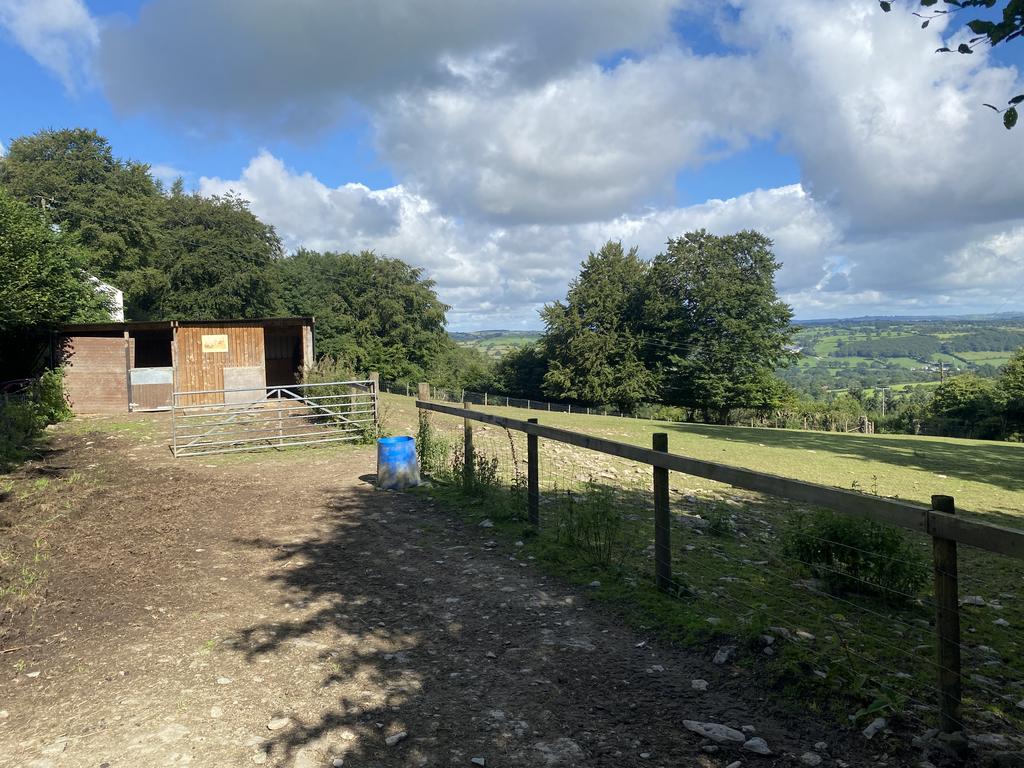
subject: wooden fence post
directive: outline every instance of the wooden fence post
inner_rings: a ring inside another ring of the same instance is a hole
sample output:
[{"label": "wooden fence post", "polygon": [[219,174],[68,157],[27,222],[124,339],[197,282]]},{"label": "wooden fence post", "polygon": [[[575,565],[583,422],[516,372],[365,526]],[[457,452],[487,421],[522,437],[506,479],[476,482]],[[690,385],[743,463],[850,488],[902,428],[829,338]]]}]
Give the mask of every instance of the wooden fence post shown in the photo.
[{"label": "wooden fence post", "polygon": [[[538,436],[527,433],[528,494],[528,518],[531,525],[539,528],[539,455]],[[538,418],[531,418],[526,421],[534,424],[538,423]]]},{"label": "wooden fence post", "polygon": [[[469,492],[472,490],[474,483],[474,460],[473,431],[472,420],[468,418],[464,418],[464,466],[463,481],[464,491]],[[467,400],[463,404],[463,408],[470,409],[471,405]]]},{"label": "wooden fence post", "polygon": [[[939,730],[949,733],[963,730],[961,714],[962,695],[960,642],[961,638],[958,593],[957,542],[933,535],[934,594],[936,610],[938,685],[940,716]],[[934,494],[931,498],[933,511],[955,515],[954,497]]]},{"label": "wooden fence post", "polygon": [[424,401],[430,401],[430,383],[418,383],[417,399]]},{"label": "wooden fence post", "polygon": [[[671,587],[672,577],[670,532],[669,487],[669,469],[653,466],[653,477],[655,538],[655,572],[657,589],[667,592]],[[653,433],[652,438],[652,448],[657,451],[668,452],[668,433]]]}]

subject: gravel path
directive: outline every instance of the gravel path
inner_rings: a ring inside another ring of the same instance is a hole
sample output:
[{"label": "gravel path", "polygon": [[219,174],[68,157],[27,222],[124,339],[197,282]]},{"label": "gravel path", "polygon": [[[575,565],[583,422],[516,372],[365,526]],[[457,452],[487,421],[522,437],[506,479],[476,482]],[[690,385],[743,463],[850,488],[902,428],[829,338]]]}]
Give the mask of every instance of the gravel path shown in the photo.
[{"label": "gravel path", "polygon": [[[334,766],[731,766],[800,765],[803,754],[814,751],[826,765],[906,764],[881,752],[885,745],[835,731],[761,690],[742,668],[711,663],[715,649],[676,650],[623,626],[579,591],[542,574],[517,556],[515,544],[490,541],[487,529],[465,526],[424,497],[375,491],[365,478],[374,470],[371,449],[311,450],[232,461],[172,460],[158,439],[106,432],[99,421],[95,431],[57,431],[54,452],[44,460],[52,474],[83,473],[85,481],[65,491],[74,513],[52,532],[51,573],[41,592],[45,598],[4,641],[27,649],[0,655],[0,766]],[[735,742],[719,744],[684,727],[685,719],[726,725],[764,739],[773,755],[757,755]],[[33,514],[40,501],[9,501],[8,516]]]}]

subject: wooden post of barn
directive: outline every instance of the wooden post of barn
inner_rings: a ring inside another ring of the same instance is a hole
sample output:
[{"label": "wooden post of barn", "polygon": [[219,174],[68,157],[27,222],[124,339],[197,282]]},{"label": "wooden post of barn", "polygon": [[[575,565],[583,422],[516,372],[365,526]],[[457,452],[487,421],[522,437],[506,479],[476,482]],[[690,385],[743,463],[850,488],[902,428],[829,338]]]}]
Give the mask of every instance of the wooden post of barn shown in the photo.
[{"label": "wooden post of barn", "polygon": [[[669,496],[669,473],[668,468],[653,466],[653,477],[655,538],[655,569],[656,585],[659,590],[666,591],[670,589],[672,581]],[[652,438],[652,447],[655,451],[668,452],[668,433],[653,433]]]},{"label": "wooden post of barn", "polygon": [[[527,433],[528,493],[528,520],[533,527],[539,527],[539,448],[537,435]],[[538,418],[529,418],[528,423],[538,424]]]},{"label": "wooden post of barn", "polygon": [[[941,731],[949,733],[963,730],[961,715],[962,690],[960,642],[961,638],[958,593],[957,542],[933,535],[934,592],[936,611],[938,686]],[[954,497],[934,494],[931,498],[933,511],[954,515],[955,511]]]},{"label": "wooden post of barn", "polygon": [[[472,420],[468,418],[464,418],[464,466],[463,481],[464,491],[469,492],[472,490],[474,483],[474,457],[473,434]],[[469,410],[472,405],[467,401],[463,401],[463,408]]]}]

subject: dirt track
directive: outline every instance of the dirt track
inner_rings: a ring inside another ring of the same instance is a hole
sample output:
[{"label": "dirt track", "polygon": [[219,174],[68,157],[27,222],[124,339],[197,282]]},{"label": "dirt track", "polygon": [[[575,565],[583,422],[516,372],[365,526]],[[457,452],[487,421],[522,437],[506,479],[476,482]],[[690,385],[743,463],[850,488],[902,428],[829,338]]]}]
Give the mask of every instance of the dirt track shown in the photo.
[{"label": "dirt track", "polygon": [[[327,449],[233,460],[171,459],[160,439],[145,439],[134,431],[111,433],[98,421],[95,431],[57,429],[52,453],[22,471],[22,478],[83,476],[59,492],[71,511],[49,530],[50,571],[33,611],[24,610],[4,627],[3,647],[21,649],[0,655],[0,766],[329,766],[340,757],[346,766],[363,766],[486,765],[666,766],[793,765],[820,740],[828,743],[821,765],[906,765],[874,743],[794,714],[737,668],[711,664],[712,648],[698,653],[668,648],[622,625],[579,592],[542,575],[516,557],[514,544],[490,542],[486,529],[465,526],[421,496],[377,492],[364,480],[374,469],[371,449]],[[765,758],[732,746],[704,751],[712,743],[684,729],[684,718],[755,728],[775,753]],[[6,523],[39,513],[46,493],[3,502]],[[692,689],[696,677],[710,682],[707,692]]]}]

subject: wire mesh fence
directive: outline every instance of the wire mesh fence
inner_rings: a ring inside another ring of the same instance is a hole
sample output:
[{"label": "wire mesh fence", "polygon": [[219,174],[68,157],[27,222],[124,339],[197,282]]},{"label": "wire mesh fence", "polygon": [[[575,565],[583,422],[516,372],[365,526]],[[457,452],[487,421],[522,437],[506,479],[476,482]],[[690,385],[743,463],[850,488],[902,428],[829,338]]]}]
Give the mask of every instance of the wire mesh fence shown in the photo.
[{"label": "wire mesh fence", "polygon": [[[513,397],[502,394],[430,386],[430,397],[433,401],[462,404],[466,402],[477,405],[513,408],[552,413],[568,413],[611,416],[636,419],[643,418],[658,420],[654,414],[641,415],[636,412],[625,412],[613,406],[589,406]],[[381,381],[380,391],[398,395],[413,396],[417,394],[417,385],[412,383]]]},{"label": "wire mesh fence", "polygon": [[[736,665],[845,722],[864,728],[883,717],[889,729],[919,733],[942,723],[943,729],[1000,734],[1011,740],[1024,737],[1024,657],[1015,624],[1024,618],[1018,599],[1020,561],[970,547],[960,547],[958,572],[936,571],[932,536],[724,485],[696,487],[689,475],[668,472],[670,577],[659,589],[655,518],[657,505],[651,465],[541,438],[538,442],[538,525],[530,525],[526,434],[497,425],[473,423],[468,451],[463,419],[421,411],[419,436],[425,472],[433,478],[436,493],[452,497],[484,527],[506,527],[537,558],[615,602],[631,618],[691,647],[708,648],[723,665]],[[962,634],[946,634],[934,585],[949,576],[959,585]],[[961,691],[956,706],[940,706],[950,694],[952,677]],[[963,662],[949,667],[951,645]]]}]

